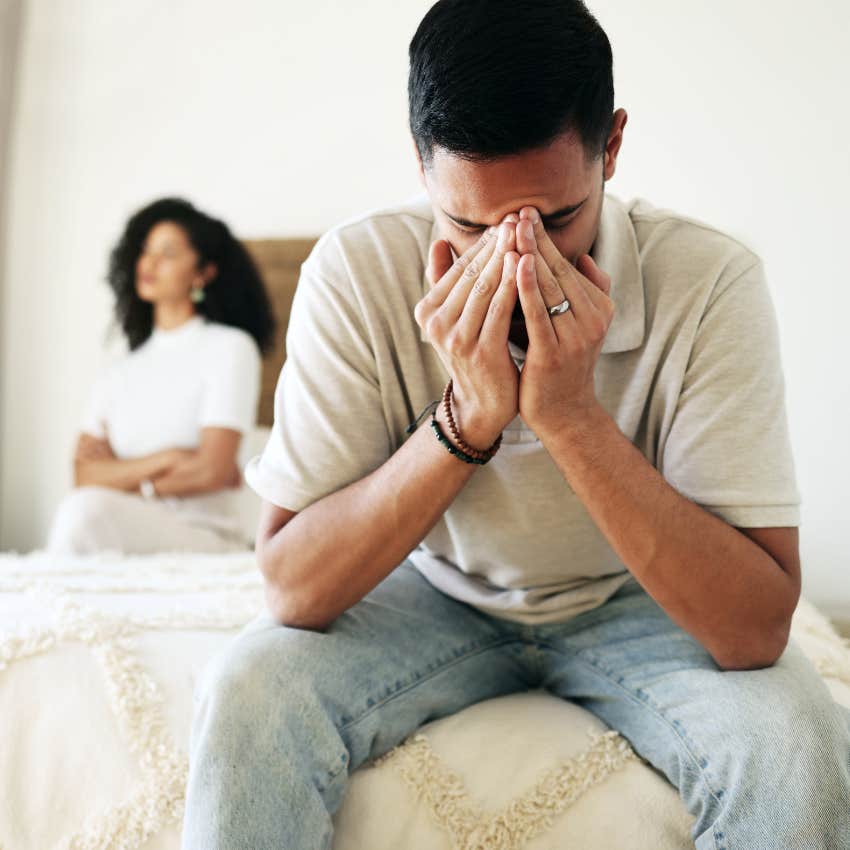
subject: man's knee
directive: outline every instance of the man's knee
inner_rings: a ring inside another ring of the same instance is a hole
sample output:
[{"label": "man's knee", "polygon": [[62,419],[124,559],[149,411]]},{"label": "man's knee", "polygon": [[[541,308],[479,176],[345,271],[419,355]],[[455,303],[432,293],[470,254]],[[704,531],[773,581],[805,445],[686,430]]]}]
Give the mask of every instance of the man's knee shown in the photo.
[{"label": "man's knee", "polygon": [[[331,702],[321,696],[326,686],[309,663],[312,633],[277,626],[250,633],[242,632],[225,650],[214,656],[201,672],[194,693],[194,716],[191,735],[192,759],[220,765],[260,765],[273,754],[279,771],[282,759],[288,764],[286,770],[289,777],[317,775],[324,778],[317,782],[321,791],[329,784],[340,768],[348,764],[348,755],[341,738]],[[255,756],[246,759],[248,751]]]},{"label": "man's knee", "polygon": [[195,687],[194,702],[199,711],[214,712],[237,721],[240,717],[248,723],[266,718],[279,724],[282,713],[301,710],[314,692],[316,683],[315,663],[311,663],[311,653],[315,651],[317,634],[278,625],[268,616],[256,628],[252,623],[205,665]]},{"label": "man's knee", "polygon": [[795,665],[780,665],[740,675],[751,677],[738,701],[725,706],[726,721],[723,725],[726,730],[729,763],[737,763],[734,775],[757,777],[769,775],[782,776],[784,785],[799,795],[800,806],[807,805],[850,819],[850,732],[839,707],[822,681],[814,673],[810,676]]},{"label": "man's knee", "polygon": [[843,795],[844,806],[850,805],[850,735],[839,709],[826,687],[810,690],[799,684],[782,695],[775,690],[763,705],[764,717],[756,721],[768,731],[762,743],[765,749],[761,757],[772,760],[779,756],[782,760],[774,765],[789,781],[799,783],[799,787],[821,787]]}]

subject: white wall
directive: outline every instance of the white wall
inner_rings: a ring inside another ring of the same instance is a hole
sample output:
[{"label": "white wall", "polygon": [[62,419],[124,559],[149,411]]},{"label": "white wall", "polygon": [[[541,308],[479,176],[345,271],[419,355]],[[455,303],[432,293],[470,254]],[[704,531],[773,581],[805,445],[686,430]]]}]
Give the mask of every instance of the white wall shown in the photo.
[{"label": "white wall", "polygon": [[[15,70],[17,66],[17,54],[20,41],[21,0],[0,0],[0,319],[4,313],[3,259],[5,255],[4,238],[8,204],[8,177],[10,158],[10,147],[11,125],[15,87]],[[2,413],[3,383],[3,371],[0,367],[0,413]],[[0,486],[0,518],[3,513],[3,490]],[[2,483],[2,465],[0,465],[0,483]],[[0,452],[0,464],[2,464],[2,452]]]},{"label": "white wall", "polygon": [[[16,95],[0,340],[2,344],[2,429],[0,546],[23,551],[42,543],[53,509],[70,484],[70,455],[80,411],[100,362],[111,303],[103,280],[106,254],[130,211],[164,193],[182,194],[225,219],[243,237],[313,234],[357,211],[396,201],[419,189],[406,124],[407,43],[429,2],[419,0],[358,2],[251,0],[240,3],[85,0],[27,0]],[[766,260],[781,327],[790,421],[803,503],[804,594],[832,614],[850,615],[850,586],[843,486],[850,469],[846,422],[850,416],[850,390],[841,335],[850,307],[845,269],[839,265],[850,185],[846,140],[850,132],[844,84],[850,76],[845,50],[850,27],[850,6],[841,0],[682,3],[671,0],[590,2],[614,45],[617,100],[630,114],[619,172],[608,189],[624,198],[640,195],[719,225],[752,245]]]}]

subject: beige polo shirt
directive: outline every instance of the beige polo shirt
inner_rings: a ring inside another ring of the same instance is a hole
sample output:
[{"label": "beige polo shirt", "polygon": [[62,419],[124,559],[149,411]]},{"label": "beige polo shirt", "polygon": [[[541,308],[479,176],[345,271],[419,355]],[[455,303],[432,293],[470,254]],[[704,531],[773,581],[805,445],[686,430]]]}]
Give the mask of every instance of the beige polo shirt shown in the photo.
[{"label": "beige polo shirt", "polygon": [[[607,193],[592,257],[611,277],[616,310],[595,370],[596,396],[623,433],[680,493],[736,527],[799,526],[800,503],[784,405],[784,383],[775,313],[760,259],[738,241],[706,225],[640,200],[626,204]],[[401,205],[348,220],[323,236],[302,268],[287,332],[287,358],[276,389],[274,426],[263,453],[249,461],[245,479],[262,498],[295,512],[361,478],[382,465],[408,438],[404,430],[430,401],[439,398],[449,375],[414,318],[413,309],[429,287],[425,273],[430,242],[440,238],[426,194]],[[408,557],[436,589],[491,614],[525,623],[564,621],[601,604],[631,576],[538,439],[519,416],[506,428],[498,455],[476,471],[442,517]],[[522,351],[510,344],[515,363],[522,366]]]}]

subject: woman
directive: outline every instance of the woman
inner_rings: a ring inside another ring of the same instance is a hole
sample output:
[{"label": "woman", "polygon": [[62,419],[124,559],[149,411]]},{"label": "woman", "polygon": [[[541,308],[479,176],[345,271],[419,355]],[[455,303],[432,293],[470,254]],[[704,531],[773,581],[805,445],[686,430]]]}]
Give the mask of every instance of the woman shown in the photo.
[{"label": "woman", "polygon": [[242,483],[237,457],[241,438],[254,426],[260,385],[261,353],[269,347],[275,324],[263,283],[249,255],[224,224],[176,197],[157,200],[132,216],[111,255],[107,280],[116,296],[115,317],[129,343],[129,353],[105,370],[97,381],[77,443],[74,461],[75,490],[63,501],[53,521],[47,548],[55,552],[87,553],[108,550],[136,553],[159,551],[236,551],[248,546],[236,518],[234,490]]}]

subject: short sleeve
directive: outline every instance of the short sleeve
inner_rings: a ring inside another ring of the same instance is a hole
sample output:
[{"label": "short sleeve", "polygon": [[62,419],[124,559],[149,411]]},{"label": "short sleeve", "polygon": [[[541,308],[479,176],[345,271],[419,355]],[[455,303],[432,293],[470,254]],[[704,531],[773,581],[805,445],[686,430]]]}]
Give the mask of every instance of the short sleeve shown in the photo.
[{"label": "short sleeve", "polygon": [[217,427],[234,429],[244,434],[254,427],[260,390],[261,358],[257,344],[247,332],[227,327],[213,340],[207,353],[203,396],[198,427]]},{"label": "short sleeve", "polygon": [[79,426],[82,432],[103,440],[108,438],[108,406],[109,388],[108,372],[104,371],[97,378],[91,390],[86,408]]},{"label": "short sleeve", "polygon": [[[335,279],[332,284],[327,271],[319,273],[312,255],[303,266],[293,300],[286,339],[287,357],[276,385],[273,428],[263,452],[250,460],[245,470],[245,481],[264,499],[288,510],[299,511],[322,498],[362,478],[381,465],[390,456],[390,441],[382,404],[375,359],[362,318],[341,263],[329,264]],[[314,254],[323,244],[332,251],[326,240],[317,244]]]},{"label": "short sleeve", "polygon": [[760,259],[736,278],[713,293],[700,320],[674,416],[660,456],[659,472],[683,495],[736,527],[798,526],[800,522],[800,496],[797,485],[785,405],[785,388],[776,315]]}]

